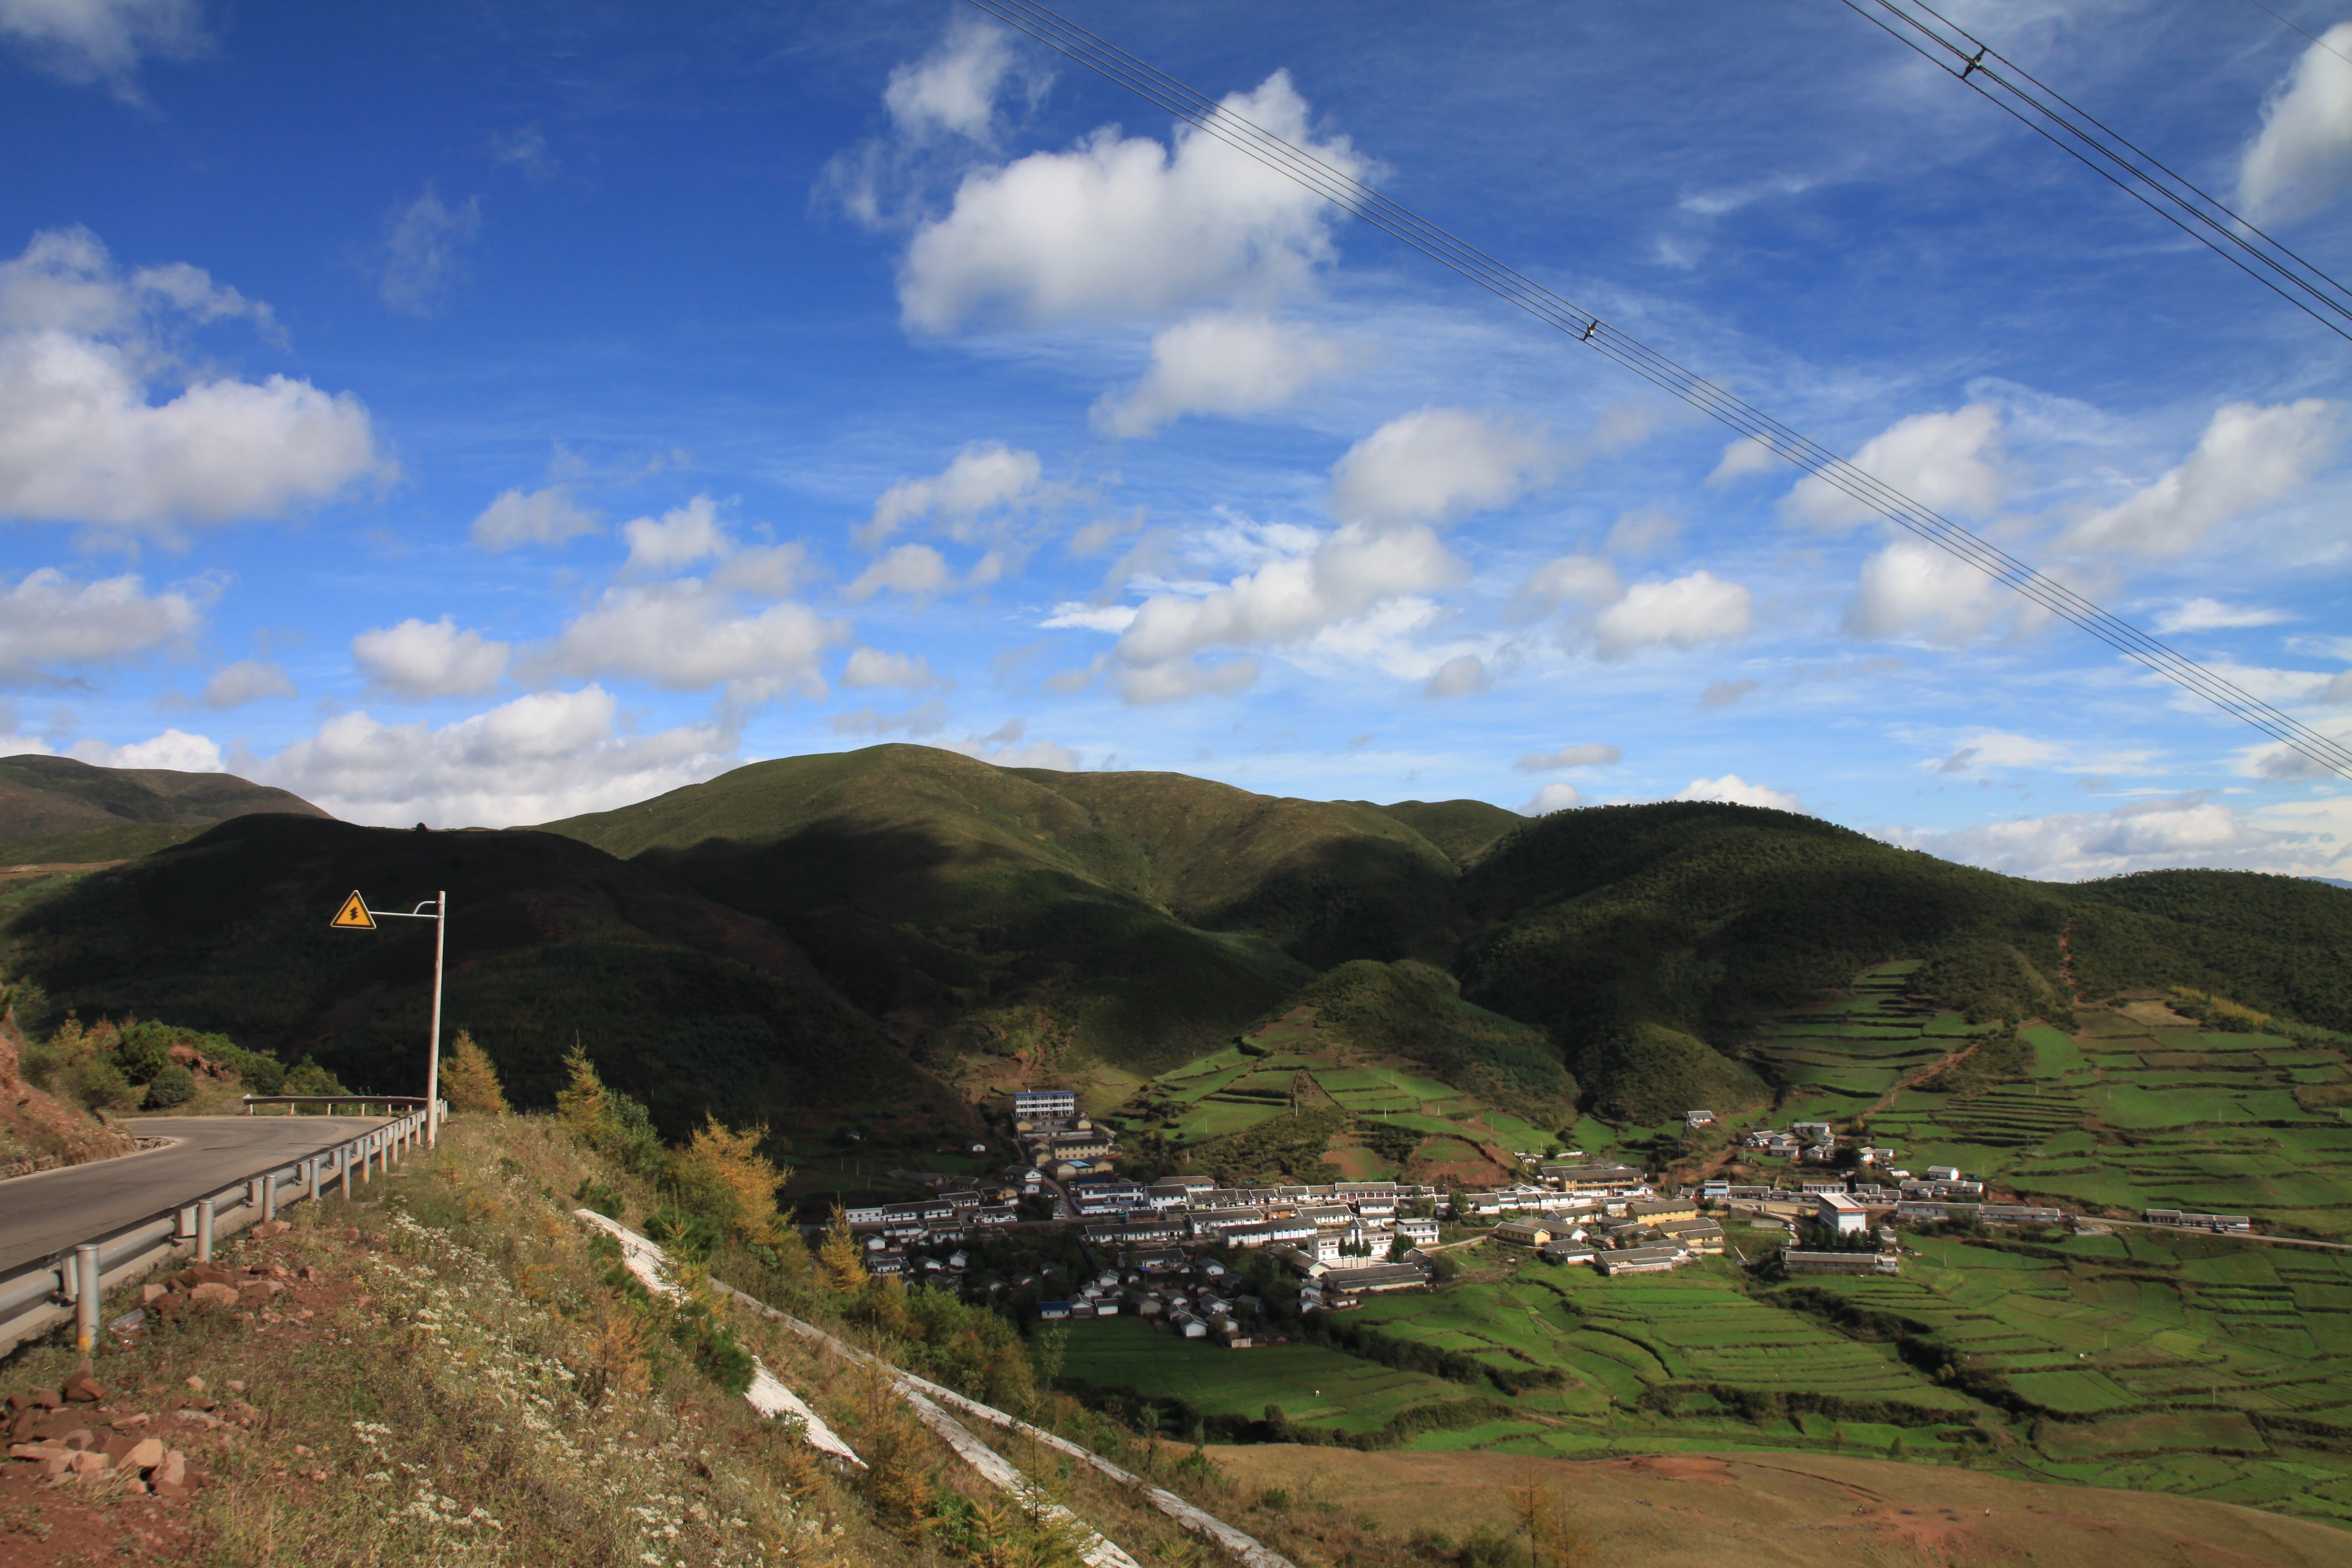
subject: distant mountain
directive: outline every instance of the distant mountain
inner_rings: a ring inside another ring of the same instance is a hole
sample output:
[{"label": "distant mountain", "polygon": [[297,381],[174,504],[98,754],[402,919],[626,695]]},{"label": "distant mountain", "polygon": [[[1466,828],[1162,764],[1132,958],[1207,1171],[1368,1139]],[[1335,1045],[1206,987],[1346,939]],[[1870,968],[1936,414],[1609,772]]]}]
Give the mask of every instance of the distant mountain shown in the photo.
[{"label": "distant mountain", "polygon": [[105,768],[62,757],[26,754],[0,758],[0,856],[14,863],[121,858],[184,840],[214,823],[256,813],[285,813],[320,818],[329,814],[291,793],[224,773]]}]

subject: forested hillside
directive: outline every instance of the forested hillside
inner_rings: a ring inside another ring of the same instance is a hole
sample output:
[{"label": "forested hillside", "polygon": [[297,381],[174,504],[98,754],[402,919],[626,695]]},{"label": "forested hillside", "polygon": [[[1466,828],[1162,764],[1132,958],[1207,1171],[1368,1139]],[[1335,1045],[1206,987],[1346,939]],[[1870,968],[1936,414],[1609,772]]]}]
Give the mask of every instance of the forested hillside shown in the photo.
[{"label": "forested hillside", "polygon": [[569,838],[530,831],[431,833],[369,828],[293,815],[237,817],[192,842],[86,879],[17,917],[7,930],[9,971],[34,983],[18,1003],[29,1028],[49,1028],[69,1010],[86,1020],[138,1016],[223,1034],[289,1062],[307,1053],[350,1086],[411,1090],[423,1079],[434,931],[428,921],[386,919],[375,931],[331,930],[326,921],[354,887],[380,910],[405,910],[446,889],[450,898],[446,1021],[491,1043],[507,1079],[527,1104],[551,1101],[565,1050],[579,1039],[614,1082],[649,1104],[665,1130],[679,1132],[713,1109],[742,1118],[788,1107],[922,1097],[925,1082],[903,1052],[836,995],[789,941],[757,919],[711,903],[654,868],[623,862]]}]

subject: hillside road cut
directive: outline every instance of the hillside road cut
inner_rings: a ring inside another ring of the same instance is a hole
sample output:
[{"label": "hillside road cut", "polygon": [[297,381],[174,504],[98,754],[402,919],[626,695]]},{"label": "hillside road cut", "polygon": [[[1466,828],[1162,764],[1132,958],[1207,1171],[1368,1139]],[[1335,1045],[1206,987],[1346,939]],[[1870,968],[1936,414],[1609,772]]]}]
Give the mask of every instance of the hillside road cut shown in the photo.
[{"label": "hillside road cut", "polygon": [[110,1159],[0,1182],[0,1276],[170,1208],[209,1197],[273,1165],[290,1163],[385,1124],[383,1117],[261,1115],[144,1118],[121,1123],[141,1137],[173,1139],[168,1146]]}]

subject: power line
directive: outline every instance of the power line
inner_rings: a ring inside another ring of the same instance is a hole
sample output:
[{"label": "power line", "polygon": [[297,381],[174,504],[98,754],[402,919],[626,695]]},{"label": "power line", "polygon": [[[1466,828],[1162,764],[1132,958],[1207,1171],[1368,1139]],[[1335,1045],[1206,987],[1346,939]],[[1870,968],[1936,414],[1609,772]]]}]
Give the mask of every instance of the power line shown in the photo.
[{"label": "power line", "polygon": [[1840,0],[1848,7],[2044,138],[2339,336],[2352,342],[2352,290],[2007,58],[1945,17],[1924,0]]},{"label": "power line", "polygon": [[2311,729],[1774,418],[1330,164],[1032,0],[971,0],[975,6],[1120,86],[1437,261],[1767,448],[1892,522],[1949,552],[2122,654],[2210,701],[2320,766],[2352,780],[2352,750]]},{"label": "power line", "polygon": [[2345,60],[2347,65],[2352,65],[2352,57],[2346,56],[2326,44],[2323,38],[2313,35],[2261,0],[2248,0],[2251,4],[2285,26],[2336,58]]}]

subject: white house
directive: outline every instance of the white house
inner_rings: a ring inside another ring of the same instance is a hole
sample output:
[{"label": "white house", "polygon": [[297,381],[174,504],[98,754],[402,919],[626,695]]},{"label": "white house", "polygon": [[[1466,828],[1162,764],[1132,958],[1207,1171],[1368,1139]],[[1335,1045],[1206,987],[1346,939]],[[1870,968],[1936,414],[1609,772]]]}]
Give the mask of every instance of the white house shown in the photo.
[{"label": "white house", "polygon": [[1819,1223],[1840,1235],[1861,1235],[1866,1232],[1868,1225],[1867,1210],[1862,1203],[1845,1193],[1816,1193],[1809,1195],[1814,1206],[1814,1216]]}]

